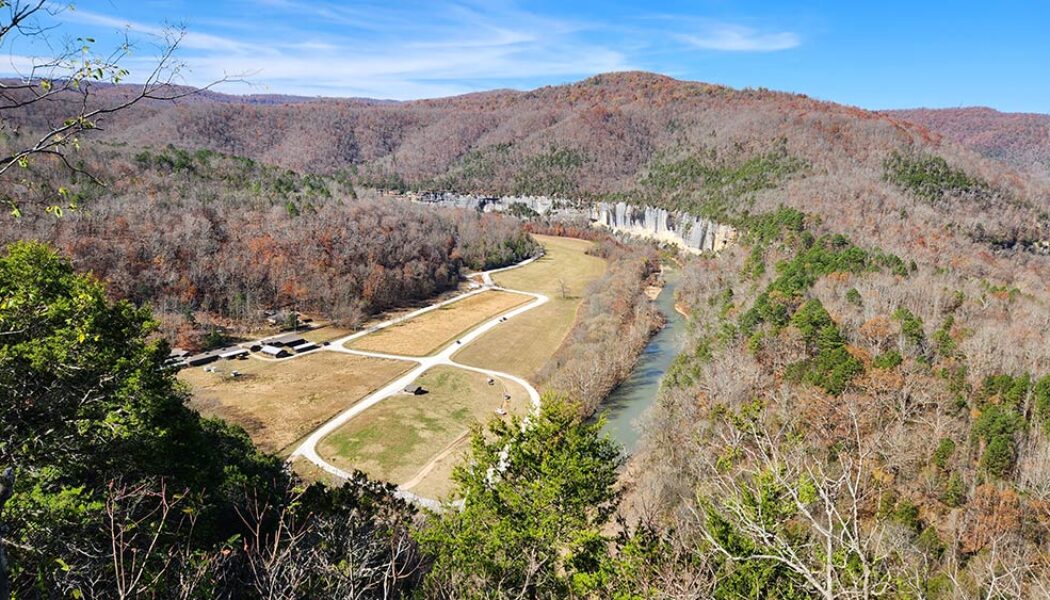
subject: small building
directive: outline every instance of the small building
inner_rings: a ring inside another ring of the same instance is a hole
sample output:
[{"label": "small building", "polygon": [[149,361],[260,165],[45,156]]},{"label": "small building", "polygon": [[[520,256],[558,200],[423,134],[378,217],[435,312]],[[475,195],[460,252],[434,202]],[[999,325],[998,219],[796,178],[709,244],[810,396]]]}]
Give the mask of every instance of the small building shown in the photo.
[{"label": "small building", "polygon": [[422,395],[428,393],[428,390],[421,386],[412,384],[404,388],[403,392],[413,395]]},{"label": "small building", "polygon": [[267,321],[270,325],[281,326],[285,326],[293,322],[298,322],[299,317],[299,313],[294,311],[281,309],[269,313],[267,317]]},{"label": "small building", "polygon": [[302,335],[293,332],[282,335],[276,336],[262,340],[262,344],[279,347],[286,346],[293,347],[301,344],[306,341]]},{"label": "small building", "polygon": [[309,341],[305,341],[297,345],[291,346],[291,349],[297,353],[301,353],[305,352],[319,348],[317,344]]},{"label": "small building", "polygon": [[189,366],[200,366],[216,361],[219,357],[214,353],[209,352],[187,357],[184,362]]},{"label": "small building", "polygon": [[260,352],[265,355],[274,358],[283,358],[289,356],[288,352],[283,348],[267,344],[265,344],[261,347]]},{"label": "small building", "polygon": [[230,348],[220,351],[219,358],[230,360],[236,358],[247,357],[249,352],[247,349],[236,347]]}]

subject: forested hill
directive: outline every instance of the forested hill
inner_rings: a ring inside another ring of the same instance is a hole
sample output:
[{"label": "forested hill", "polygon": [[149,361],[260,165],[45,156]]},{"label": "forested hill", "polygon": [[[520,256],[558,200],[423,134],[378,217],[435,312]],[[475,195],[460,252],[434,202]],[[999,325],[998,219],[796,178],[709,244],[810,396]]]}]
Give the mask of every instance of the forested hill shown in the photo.
[{"label": "forested hill", "polygon": [[985,156],[1001,160],[1020,169],[1027,170],[1042,176],[1050,177],[1050,115],[1030,113],[1006,113],[983,107],[968,107],[949,109],[923,109],[887,111],[889,115],[917,123],[946,138],[971,148]]},{"label": "forested hill", "polygon": [[[779,92],[735,89],[636,72],[599,75],[576,83],[524,92],[501,90],[449,98],[398,103],[330,99],[269,105],[213,100],[213,95],[175,102],[145,102],[101,125],[104,139],[133,147],[155,147],[171,144],[192,151],[203,148],[295,170],[351,177],[356,187],[550,195],[573,198],[613,199],[678,208],[725,222],[786,205],[820,217],[825,228],[940,267],[970,267],[977,276],[1013,277],[1013,270],[981,255],[1037,249],[1050,237],[1050,185],[896,117]],[[28,131],[69,113],[52,101],[10,117]],[[99,90],[99,98],[128,91],[118,87]]]}]

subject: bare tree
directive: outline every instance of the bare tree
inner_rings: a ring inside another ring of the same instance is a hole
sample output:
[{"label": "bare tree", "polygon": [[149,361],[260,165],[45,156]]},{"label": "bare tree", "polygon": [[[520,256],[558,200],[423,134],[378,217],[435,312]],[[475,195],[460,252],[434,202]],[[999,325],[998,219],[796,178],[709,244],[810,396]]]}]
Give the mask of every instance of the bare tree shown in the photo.
[{"label": "bare tree", "polygon": [[[782,566],[824,599],[886,597],[894,588],[884,566],[892,550],[886,530],[879,524],[863,524],[860,518],[872,504],[874,489],[870,484],[866,465],[873,452],[863,444],[857,420],[853,415],[853,448],[839,452],[835,463],[816,460],[791,441],[794,434],[789,426],[769,426],[760,420],[748,426],[731,428],[722,439],[735,457],[737,468],[727,469],[724,464],[711,466],[715,475],[694,513],[702,535],[711,548],[729,561],[766,561]],[[753,551],[742,554],[719,533],[713,523],[727,524],[740,535],[753,542]],[[799,536],[797,526],[804,526],[805,534]]]},{"label": "bare tree", "polygon": [[[126,34],[122,43],[109,54],[98,54],[93,50],[94,38],[79,38],[65,45],[51,56],[36,59],[13,80],[0,80],[0,131],[12,128],[3,115],[34,105],[45,103],[59,103],[63,112],[61,121],[48,124],[41,130],[28,132],[28,140],[0,149],[0,177],[12,175],[16,167],[28,168],[33,157],[43,156],[56,159],[69,171],[89,177],[99,183],[103,183],[69,158],[67,151],[80,148],[82,134],[99,129],[106,117],[125,110],[144,100],[174,100],[198,93],[230,78],[224,78],[201,88],[175,87],[184,66],[174,57],[186,32],[181,28],[173,28],[165,31],[158,41],[159,54],[150,72],[126,93],[117,94],[110,100],[102,100],[95,92],[105,86],[119,84],[129,76],[129,71],[122,66],[133,49],[133,44]],[[0,9],[7,8],[7,16],[0,18],[0,47],[12,47],[17,40],[31,40],[53,48],[49,34],[56,26],[53,19],[63,8],[48,0],[0,2]],[[3,197],[16,217],[22,213],[19,203],[13,197]],[[60,188],[61,203],[68,208],[76,208],[76,202],[66,196],[65,188]],[[24,177],[15,176],[12,183],[29,188],[31,183]],[[46,207],[49,212],[61,214],[63,207],[56,203]]]}]

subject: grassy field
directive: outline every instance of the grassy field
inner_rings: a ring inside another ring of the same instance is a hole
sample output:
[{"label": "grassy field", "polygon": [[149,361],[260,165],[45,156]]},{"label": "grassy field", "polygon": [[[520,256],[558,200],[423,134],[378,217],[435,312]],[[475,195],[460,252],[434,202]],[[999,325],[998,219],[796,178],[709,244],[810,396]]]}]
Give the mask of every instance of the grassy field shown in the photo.
[{"label": "grassy field", "polygon": [[535,236],[546,248],[546,256],[521,268],[494,275],[495,282],[509,288],[546,294],[552,299],[547,304],[514,318],[490,331],[455,355],[454,359],[465,364],[507,372],[533,380],[537,372],[558,348],[572,327],[586,286],[603,274],[606,267],[605,260],[585,254],[593,243],[586,241],[559,237]]},{"label": "grassy field", "polygon": [[331,341],[353,334],[353,330],[332,325],[327,325],[312,330],[300,332],[306,340],[319,344],[325,342]]},{"label": "grassy field", "polygon": [[[463,438],[472,422],[483,422],[495,417],[495,409],[504,403],[504,392],[512,395],[506,410],[523,415],[530,403],[524,389],[509,381],[496,380],[494,385],[489,385],[484,375],[449,366],[438,366],[426,372],[416,381],[430,392],[417,396],[402,394],[385,399],[362,413],[318,444],[318,453],[332,464],[346,470],[358,469],[375,478],[400,484],[410,481],[436,457],[464,442]],[[424,480],[427,490],[433,490],[443,483],[446,487],[453,459],[448,468],[434,469]],[[417,485],[412,490],[418,492],[421,488]]]},{"label": "grassy field", "polygon": [[455,489],[451,478],[454,467],[464,461],[470,449],[470,436],[468,435],[451,446],[437,458],[433,459],[428,472],[419,479],[420,480],[408,490],[422,497],[443,500],[449,498]]},{"label": "grassy field", "polygon": [[354,349],[412,356],[425,356],[433,353],[488,319],[531,300],[528,296],[498,291],[487,291],[408,320],[353,341],[348,346]]},{"label": "grassy field", "polygon": [[[269,451],[282,451],[333,416],[412,367],[414,363],[355,356],[332,352],[318,352],[288,361],[241,360],[212,363],[218,372],[210,374],[199,367],[183,369],[178,378],[187,383],[193,391],[191,405],[205,415],[215,416],[244,427],[258,446]],[[228,376],[233,369],[243,374],[236,378]]]}]

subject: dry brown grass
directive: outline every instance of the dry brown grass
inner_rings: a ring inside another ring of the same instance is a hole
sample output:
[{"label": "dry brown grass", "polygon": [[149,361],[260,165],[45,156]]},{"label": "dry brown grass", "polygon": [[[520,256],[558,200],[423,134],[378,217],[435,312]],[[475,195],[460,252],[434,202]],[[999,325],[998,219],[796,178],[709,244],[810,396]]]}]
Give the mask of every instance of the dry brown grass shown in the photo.
[{"label": "dry brown grass", "polygon": [[448,499],[454,490],[454,484],[451,478],[456,465],[463,463],[469,452],[471,440],[469,435],[453,444],[450,449],[439,458],[434,460],[429,472],[415,485],[408,490],[422,497],[443,500]]},{"label": "dry brown grass", "polygon": [[501,291],[486,291],[355,340],[348,345],[354,349],[411,356],[425,356],[433,353],[488,319],[531,300],[529,296]]},{"label": "dry brown grass", "polygon": [[[496,282],[509,288],[544,293],[550,297],[550,302],[516,317],[486,333],[454,356],[457,361],[474,366],[508,372],[534,381],[536,374],[561,345],[574,323],[586,286],[603,274],[606,267],[605,260],[585,254],[593,242],[574,239],[545,236],[534,236],[546,247],[546,256],[526,266],[495,275]],[[562,297],[561,282],[565,283],[567,293]]]},{"label": "dry brown grass", "polygon": [[[332,352],[318,352],[285,361],[242,360],[213,363],[218,372],[209,373],[200,368],[185,368],[178,377],[192,388],[191,406],[208,416],[214,416],[242,426],[260,448],[269,451],[282,451],[336,414],[411,368],[414,363],[365,357]],[[241,377],[233,378],[229,374],[233,369],[242,372]]]},{"label": "dry brown grass", "polygon": [[329,342],[352,334],[355,331],[332,325],[325,325],[312,330],[301,332],[305,340],[320,344],[324,342]]}]

